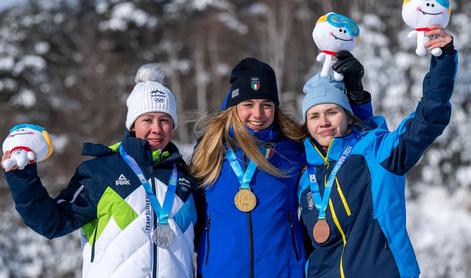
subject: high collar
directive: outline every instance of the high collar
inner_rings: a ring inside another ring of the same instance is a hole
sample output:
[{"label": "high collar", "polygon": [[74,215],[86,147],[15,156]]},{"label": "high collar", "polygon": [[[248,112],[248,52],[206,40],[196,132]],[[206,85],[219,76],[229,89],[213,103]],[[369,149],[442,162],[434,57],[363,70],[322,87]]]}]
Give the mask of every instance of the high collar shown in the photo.
[{"label": "high collar", "polygon": [[324,156],[322,151],[318,149],[318,148],[311,137],[306,138],[304,141],[307,163],[314,166],[329,165],[331,161],[338,161],[344,150],[348,145],[353,145],[359,141],[360,135],[358,131],[355,128],[351,133],[343,137],[335,137],[331,142],[326,152],[326,155]]},{"label": "high collar", "polygon": [[[277,126],[273,123],[271,126],[263,130],[258,131],[254,131],[254,130],[246,126],[244,126],[249,133],[250,134],[255,137],[262,142],[272,142],[279,138],[280,136],[280,132]],[[231,127],[229,130],[229,136],[233,138],[234,138],[234,129]]]},{"label": "high collar", "polygon": [[319,150],[311,140],[315,140],[308,136],[304,141],[307,163],[316,166],[323,165],[321,164],[328,165],[332,161],[338,161],[344,150],[347,145],[352,145],[359,141],[363,137],[367,134],[371,132],[377,133],[378,132],[387,132],[388,128],[384,117],[380,116],[375,116],[362,122],[368,128],[365,130],[359,130],[358,128],[354,127],[352,131],[349,135],[342,137],[335,137],[331,142],[324,157],[321,150]]},{"label": "high collar", "polygon": [[[140,139],[135,137],[127,131],[126,131],[122,139],[119,143],[113,145],[112,147],[99,144],[85,143],[82,150],[82,155],[95,156],[97,157],[109,155],[114,153],[119,152],[118,148],[121,144],[127,152],[141,167],[150,166],[154,164],[152,157],[152,153],[146,140]],[[176,160],[180,160],[182,157],[177,148],[171,141],[161,152],[168,151],[170,156],[157,163],[154,165],[160,164],[158,165],[173,164]]]},{"label": "high collar", "polygon": [[[124,148],[128,154],[134,158],[138,164],[143,165],[153,165],[152,152],[149,147],[147,140],[142,139],[134,137],[129,131],[126,131],[124,135],[121,143]],[[173,164],[177,160],[181,159],[182,157],[177,148],[172,142],[169,142],[162,152],[167,151],[171,154],[163,160],[156,163],[162,165],[165,164]]]}]

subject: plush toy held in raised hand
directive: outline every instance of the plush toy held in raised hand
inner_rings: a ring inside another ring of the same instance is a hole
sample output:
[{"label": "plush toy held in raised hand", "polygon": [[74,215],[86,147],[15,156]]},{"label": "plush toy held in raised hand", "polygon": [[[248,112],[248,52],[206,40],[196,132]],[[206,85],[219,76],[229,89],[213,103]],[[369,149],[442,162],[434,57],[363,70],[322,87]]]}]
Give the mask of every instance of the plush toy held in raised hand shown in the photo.
[{"label": "plush toy held in raised hand", "polygon": [[[313,39],[316,45],[322,52],[317,57],[317,62],[323,62],[323,65],[321,73],[321,77],[328,77],[332,64],[332,59],[336,54],[338,52],[343,50],[352,51],[357,44],[359,44],[359,35],[360,31],[358,25],[354,21],[347,17],[333,12],[330,12],[320,17],[317,22],[312,33]],[[334,79],[338,81],[343,80],[343,75],[334,71]]]},{"label": "plush toy held in raised hand", "polygon": [[[417,43],[416,54],[419,56],[424,56],[427,52],[424,44],[429,40],[425,35],[431,25],[440,25],[443,29],[448,25],[451,13],[448,0],[404,0],[402,8],[402,15],[403,19],[408,26],[414,30],[409,33],[408,37],[411,38],[415,36],[417,37]],[[432,55],[436,56],[440,56],[443,51],[439,48],[435,48],[431,50]]]},{"label": "plush toy held in raised hand", "polygon": [[11,153],[10,158],[3,161],[1,166],[7,171],[8,171],[16,167],[20,170],[24,169],[26,165],[36,162],[39,162],[47,159],[52,154],[53,148],[52,141],[47,131],[42,127],[31,124],[19,124],[10,129],[10,133],[5,140],[2,148],[4,153],[8,151]]}]

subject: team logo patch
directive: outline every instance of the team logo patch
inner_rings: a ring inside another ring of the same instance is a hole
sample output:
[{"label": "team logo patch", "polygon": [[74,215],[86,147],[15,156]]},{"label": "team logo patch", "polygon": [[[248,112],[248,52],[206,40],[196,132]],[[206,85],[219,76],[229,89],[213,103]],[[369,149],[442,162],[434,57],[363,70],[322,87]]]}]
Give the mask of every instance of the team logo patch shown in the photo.
[{"label": "team logo patch", "polygon": [[154,101],[158,103],[164,103],[166,101],[167,97],[166,93],[163,92],[159,90],[155,90],[150,93],[153,100]]},{"label": "team logo patch", "polygon": [[130,182],[122,173],[117,180],[115,182],[116,186],[129,185],[130,185]]},{"label": "team logo patch", "polygon": [[316,176],[314,175],[309,175],[310,182],[313,183],[318,182],[316,180]]},{"label": "team logo patch", "polygon": [[239,94],[239,89],[237,88],[238,89],[234,89],[231,93],[231,98],[237,97]]},{"label": "team logo patch", "polygon": [[181,189],[185,192],[188,192],[190,187],[190,183],[186,178],[182,177],[180,177],[178,181]]},{"label": "team logo patch", "polygon": [[260,79],[258,77],[254,77],[252,78],[251,79],[251,87],[254,91],[258,91],[259,90],[261,86]]},{"label": "team logo patch", "polygon": [[308,206],[308,209],[311,210],[314,208],[314,205],[312,197],[312,192],[309,191],[308,193],[307,191],[306,198]]}]

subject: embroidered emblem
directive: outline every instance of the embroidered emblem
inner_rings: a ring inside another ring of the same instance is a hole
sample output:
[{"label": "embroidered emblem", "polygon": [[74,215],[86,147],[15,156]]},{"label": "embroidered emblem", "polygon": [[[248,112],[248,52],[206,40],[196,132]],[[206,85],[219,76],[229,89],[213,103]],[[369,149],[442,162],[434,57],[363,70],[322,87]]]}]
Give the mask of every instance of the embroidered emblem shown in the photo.
[{"label": "embroidered emblem", "polygon": [[153,100],[154,101],[158,103],[164,103],[166,101],[167,97],[166,93],[163,92],[159,90],[155,90],[150,93]]},{"label": "embroidered emblem", "polygon": [[309,175],[310,182],[312,183],[316,182],[316,176],[314,175]]},{"label": "embroidered emblem", "polygon": [[130,185],[130,182],[122,173],[117,180],[115,182],[116,186],[129,185]]},{"label": "embroidered emblem", "polygon": [[231,93],[231,98],[237,97],[239,94],[239,89],[237,88],[238,89],[234,89]]},{"label": "embroidered emblem", "polygon": [[251,88],[255,91],[259,90],[261,86],[260,79],[258,77],[255,77],[251,78]]},{"label": "embroidered emblem", "polygon": [[188,192],[190,187],[190,183],[186,178],[182,177],[180,177],[178,181],[180,186],[181,190],[185,192]]}]

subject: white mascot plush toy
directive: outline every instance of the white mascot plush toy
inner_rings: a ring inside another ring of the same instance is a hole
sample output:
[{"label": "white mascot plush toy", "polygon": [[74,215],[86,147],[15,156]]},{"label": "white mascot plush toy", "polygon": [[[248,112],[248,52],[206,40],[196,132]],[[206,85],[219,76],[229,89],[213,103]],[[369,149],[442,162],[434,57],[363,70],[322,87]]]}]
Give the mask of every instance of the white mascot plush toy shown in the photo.
[{"label": "white mascot plush toy", "polygon": [[[317,62],[323,62],[323,65],[321,73],[321,77],[328,77],[332,64],[332,57],[335,57],[336,53],[343,50],[352,51],[357,44],[359,44],[360,38],[359,36],[360,32],[359,28],[356,22],[345,16],[332,12],[330,12],[325,15],[321,16],[316,23],[312,35],[314,42],[321,52],[317,57]],[[334,71],[334,76],[335,80],[339,81],[343,80],[343,75]]]},{"label": "white mascot plush toy", "polygon": [[[411,38],[416,36],[417,42],[416,54],[419,56],[424,56],[427,52],[425,45],[429,38],[425,37],[425,32],[429,30],[429,26],[436,24],[444,28],[448,25],[451,13],[448,0],[404,0],[402,8],[402,18],[408,26],[414,30],[409,33],[408,37]],[[436,56],[440,56],[443,51],[439,48],[435,48],[431,50],[432,55]]]},{"label": "white mascot plush toy", "polygon": [[2,166],[7,172],[15,167],[16,167],[20,170],[24,169],[29,164],[46,160],[52,154],[53,148],[52,141],[47,131],[42,127],[31,124],[19,124],[11,128],[9,134],[3,143],[3,147],[2,148],[4,153],[10,150],[11,154],[10,158],[2,162]]}]

